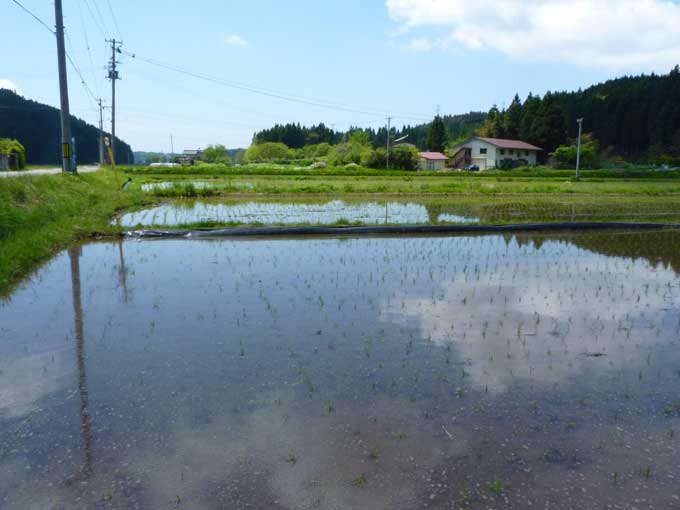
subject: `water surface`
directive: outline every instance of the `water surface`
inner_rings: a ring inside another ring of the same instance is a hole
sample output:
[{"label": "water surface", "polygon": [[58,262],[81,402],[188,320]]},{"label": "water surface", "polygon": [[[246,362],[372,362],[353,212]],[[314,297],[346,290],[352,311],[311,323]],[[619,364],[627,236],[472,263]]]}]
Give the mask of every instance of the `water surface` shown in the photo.
[{"label": "water surface", "polygon": [[680,357],[680,234],[665,233],[505,236],[185,241],[134,241],[86,244],[59,254],[0,305],[0,508],[130,508],[371,509],[454,508],[654,509],[679,507]]},{"label": "water surface", "polygon": [[321,225],[355,223],[370,225],[399,224],[405,225],[482,223],[487,224],[569,222],[595,221],[680,223],[680,202],[674,197],[649,197],[639,196],[617,197],[575,197],[555,196],[521,197],[452,195],[448,196],[430,196],[382,198],[304,199],[275,199],[264,197],[249,199],[227,197],[196,200],[173,200],[157,206],[127,213],[116,220],[126,227],[174,226],[236,224],[286,225],[315,224]]}]

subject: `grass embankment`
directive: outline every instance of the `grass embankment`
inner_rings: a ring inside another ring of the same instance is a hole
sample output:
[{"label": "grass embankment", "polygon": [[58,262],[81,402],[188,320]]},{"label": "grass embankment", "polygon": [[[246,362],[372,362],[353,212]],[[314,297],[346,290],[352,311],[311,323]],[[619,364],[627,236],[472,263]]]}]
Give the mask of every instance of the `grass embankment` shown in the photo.
[{"label": "grass embankment", "polygon": [[0,294],[6,293],[12,285],[35,268],[36,264],[46,260],[57,251],[64,248],[71,242],[100,233],[110,233],[116,228],[109,226],[111,216],[118,210],[150,202],[152,198],[138,191],[116,192],[115,178],[108,170],[94,173],[77,175],[29,176],[0,179]]},{"label": "grass embankment", "polygon": [[231,176],[186,174],[175,176],[161,176],[157,175],[139,176],[137,184],[158,182],[187,181],[207,182],[210,186],[203,189],[186,182],[179,182],[169,188],[153,190],[153,194],[159,197],[196,197],[219,196],[231,194],[392,194],[485,194],[636,194],[649,195],[680,194],[680,179],[601,179],[589,178],[578,181],[550,178],[484,177],[445,174],[441,176],[432,176],[411,173],[401,177],[387,176],[301,175],[251,175]]},{"label": "grass embankment", "polygon": [[[123,168],[127,173],[139,175],[168,176],[167,177],[191,175],[195,177],[265,176],[358,177],[434,177],[444,179],[470,180],[496,178],[533,179],[547,179],[570,180],[575,177],[574,169],[554,169],[540,166],[534,167],[523,167],[511,170],[489,170],[480,172],[432,171],[407,171],[363,168],[359,166],[314,168],[286,165],[263,164],[239,166],[231,166],[202,164],[188,167],[164,167],[130,166]],[[680,180],[680,169],[660,171],[650,167],[633,167],[592,170],[582,170],[580,175],[584,179],[609,179]]]}]

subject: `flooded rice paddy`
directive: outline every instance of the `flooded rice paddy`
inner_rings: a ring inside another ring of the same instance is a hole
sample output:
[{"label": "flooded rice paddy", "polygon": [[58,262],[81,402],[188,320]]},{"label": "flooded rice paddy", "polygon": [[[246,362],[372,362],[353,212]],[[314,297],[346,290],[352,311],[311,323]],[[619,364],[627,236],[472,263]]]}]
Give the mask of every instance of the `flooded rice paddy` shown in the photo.
[{"label": "flooded rice paddy", "polygon": [[680,224],[680,203],[675,197],[564,197],[500,197],[444,196],[383,199],[361,198],[291,200],[270,198],[242,199],[230,198],[170,201],[154,207],[126,213],[116,220],[124,227],[181,226],[200,225],[291,225],[314,224],[320,225],[347,224],[381,225],[390,224],[412,225],[433,224],[492,224],[595,221],[659,222]]},{"label": "flooded rice paddy", "polygon": [[55,257],[0,305],[0,509],[145,508],[218,509],[531,509],[680,509],[680,232],[667,232],[392,238],[388,237],[185,241],[181,240],[104,242],[74,247]]},{"label": "flooded rice paddy", "polygon": [[124,227],[163,225],[174,226],[198,223],[235,224],[285,225],[311,224],[328,225],[342,223],[378,225],[383,224],[426,224],[432,221],[438,223],[477,223],[479,219],[440,213],[436,218],[431,218],[427,208],[421,204],[409,202],[346,202],[339,199],[326,202],[318,203],[292,202],[288,203],[268,202],[257,202],[227,203],[216,201],[174,202],[139,211],[124,214],[121,219],[121,223]]}]

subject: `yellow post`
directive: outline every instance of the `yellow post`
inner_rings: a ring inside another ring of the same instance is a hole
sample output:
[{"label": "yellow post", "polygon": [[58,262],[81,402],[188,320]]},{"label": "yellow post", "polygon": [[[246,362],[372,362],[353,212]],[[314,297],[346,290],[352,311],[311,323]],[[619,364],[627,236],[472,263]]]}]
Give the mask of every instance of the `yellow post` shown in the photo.
[{"label": "yellow post", "polygon": [[109,138],[107,137],[106,136],[104,140],[107,147],[108,152],[110,161],[111,161],[111,165],[116,179],[117,187],[118,191],[122,190],[121,189],[120,177],[116,168],[114,156],[110,146]]}]

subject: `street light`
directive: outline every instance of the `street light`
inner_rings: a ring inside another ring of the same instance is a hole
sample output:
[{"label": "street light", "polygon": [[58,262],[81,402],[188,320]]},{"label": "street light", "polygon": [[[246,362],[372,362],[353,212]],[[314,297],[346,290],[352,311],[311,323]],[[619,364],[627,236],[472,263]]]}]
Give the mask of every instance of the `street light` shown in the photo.
[{"label": "street light", "polygon": [[578,130],[577,154],[576,167],[576,181],[580,180],[580,167],[581,147],[582,125],[584,119],[580,117],[577,121],[579,127]]}]

